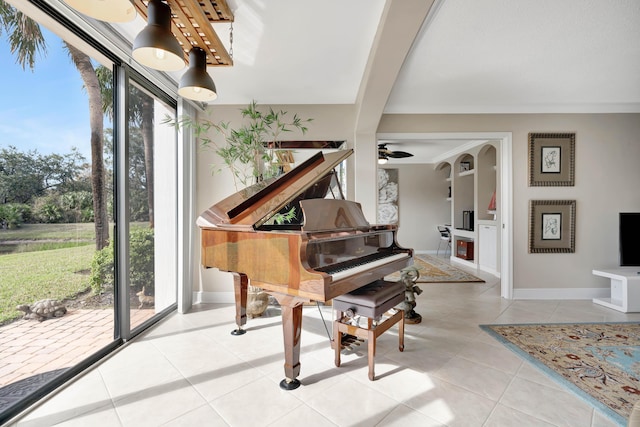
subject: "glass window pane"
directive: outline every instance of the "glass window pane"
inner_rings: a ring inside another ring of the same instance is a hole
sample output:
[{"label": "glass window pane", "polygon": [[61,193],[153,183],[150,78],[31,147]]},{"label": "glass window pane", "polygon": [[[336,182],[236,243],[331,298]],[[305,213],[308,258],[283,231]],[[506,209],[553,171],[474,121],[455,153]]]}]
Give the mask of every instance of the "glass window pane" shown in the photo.
[{"label": "glass window pane", "polygon": [[[2,71],[4,80],[0,119],[0,387],[28,384],[31,392],[114,342],[114,298],[113,227],[111,163],[111,146],[105,137],[112,125],[107,111],[112,99],[102,91],[112,84],[110,63],[101,63],[37,23],[30,26],[19,25],[20,14],[9,6],[1,33]],[[18,402],[26,394],[19,394],[15,400],[0,399],[0,413]],[[30,40],[12,53],[9,39],[14,36]],[[34,42],[45,49],[29,51]]]},{"label": "glass window pane", "polygon": [[133,329],[155,314],[177,302],[177,243],[176,239],[177,225],[177,159],[175,129],[162,123],[166,116],[175,116],[175,110],[151,95],[134,83],[129,85],[129,177],[130,235],[130,285],[131,303],[130,322]]}]

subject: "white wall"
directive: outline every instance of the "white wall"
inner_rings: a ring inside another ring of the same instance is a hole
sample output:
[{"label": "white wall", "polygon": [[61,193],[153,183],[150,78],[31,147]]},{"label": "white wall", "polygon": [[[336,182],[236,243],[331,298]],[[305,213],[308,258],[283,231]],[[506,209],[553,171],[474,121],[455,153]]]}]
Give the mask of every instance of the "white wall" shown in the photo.
[{"label": "white wall", "polygon": [[[618,224],[618,211],[640,211],[640,114],[540,114],[536,115],[516,114],[504,115],[384,115],[378,131],[382,133],[455,132],[512,132],[514,242],[513,265],[515,297],[530,295],[530,289],[546,290],[550,296],[556,290],[562,290],[556,297],[585,296],[589,289],[608,287],[608,283],[592,275],[591,269],[617,266]],[[576,164],[575,187],[528,187],[527,135],[531,132],[576,132]],[[569,254],[528,254],[528,204],[531,199],[577,200],[576,231],[576,252]]]},{"label": "white wall", "polygon": [[417,252],[436,251],[440,240],[439,234],[436,228],[438,224],[450,223],[450,203],[446,201],[448,193],[447,184],[442,179],[442,175],[437,173],[433,164],[410,164],[408,165],[389,165],[384,169],[398,169],[399,193],[399,226],[397,236],[398,243],[403,247],[412,248]]},{"label": "white wall", "polygon": [[[558,291],[556,297],[585,297],[585,291],[609,287],[607,283],[591,274],[592,268],[603,268],[617,265],[617,214],[621,211],[640,211],[640,166],[640,114],[584,114],[412,115],[384,115],[377,132],[384,133],[456,132],[461,133],[512,132],[513,192],[513,272],[515,297],[526,295],[531,289],[551,293]],[[528,187],[527,137],[529,132],[576,132],[576,185],[572,187]],[[533,199],[577,200],[576,235],[576,252],[572,254],[528,254],[528,202]],[[433,165],[407,166],[400,171],[401,194],[399,244],[419,250],[436,247],[437,232],[429,227],[417,227],[433,208],[429,200],[404,196],[423,193],[433,171]],[[327,140],[347,140],[347,146],[353,146],[353,108],[349,106],[287,106],[281,108],[314,119],[307,136],[291,135],[286,139]],[[198,150],[197,213],[234,191],[227,176],[210,174],[210,165],[214,160],[211,154]],[[353,198],[355,186],[375,186],[377,181],[359,175],[358,158],[364,155],[360,146],[349,163],[348,197]],[[231,283],[197,266],[202,274],[200,290],[206,292],[227,292],[231,302]],[[207,111],[213,120],[238,120],[240,106],[234,107],[212,107]],[[364,212],[376,212],[370,201],[364,201]],[[376,219],[369,214],[367,218],[372,224]]]}]

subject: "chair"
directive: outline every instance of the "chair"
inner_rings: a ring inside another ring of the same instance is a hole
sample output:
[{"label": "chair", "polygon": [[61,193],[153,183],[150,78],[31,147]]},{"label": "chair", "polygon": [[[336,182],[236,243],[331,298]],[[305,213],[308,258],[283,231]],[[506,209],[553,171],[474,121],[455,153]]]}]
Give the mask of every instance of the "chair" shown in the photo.
[{"label": "chair", "polygon": [[437,228],[440,234],[440,240],[439,245],[437,251],[437,256],[439,256],[439,251],[442,245],[442,244],[446,242],[444,253],[446,257],[447,248],[448,248],[450,253],[451,253],[451,233],[449,227],[445,226],[438,225]]},{"label": "chair", "polygon": [[[404,351],[404,310],[395,307],[405,301],[405,285],[401,282],[394,282],[379,280],[354,291],[334,298],[333,306],[337,313],[333,331],[333,346],[335,353],[335,364],[337,368],[341,366],[340,354],[343,347],[347,345],[355,339],[368,341],[368,379],[373,382],[375,378],[374,367],[374,359],[376,351],[376,339],[393,325],[399,322],[399,351]],[[366,326],[361,326],[356,317],[366,317]],[[383,318],[386,312],[389,317]]]}]

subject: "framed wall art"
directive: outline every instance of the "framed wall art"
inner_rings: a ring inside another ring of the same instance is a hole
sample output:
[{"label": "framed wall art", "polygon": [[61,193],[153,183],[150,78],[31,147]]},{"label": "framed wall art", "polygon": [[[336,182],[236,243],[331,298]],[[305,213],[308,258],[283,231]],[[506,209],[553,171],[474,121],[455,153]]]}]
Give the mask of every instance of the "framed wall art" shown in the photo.
[{"label": "framed wall art", "polygon": [[575,133],[529,133],[529,186],[574,186],[575,177]]},{"label": "framed wall art", "polygon": [[529,208],[529,253],[575,253],[575,234],[576,200],[531,200]]}]

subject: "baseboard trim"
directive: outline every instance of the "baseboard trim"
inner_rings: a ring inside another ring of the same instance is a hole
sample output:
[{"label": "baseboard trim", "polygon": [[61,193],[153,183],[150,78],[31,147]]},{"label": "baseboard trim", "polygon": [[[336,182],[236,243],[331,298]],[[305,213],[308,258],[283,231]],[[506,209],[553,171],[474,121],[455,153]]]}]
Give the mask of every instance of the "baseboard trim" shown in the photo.
[{"label": "baseboard trim", "polygon": [[531,288],[527,289],[513,289],[513,299],[528,300],[538,299],[539,300],[591,300],[594,298],[604,298],[610,296],[610,288],[552,288],[536,289]]},{"label": "baseboard trim", "polygon": [[194,304],[203,303],[210,303],[231,304],[235,303],[235,296],[234,292],[218,292],[202,291],[198,291],[193,293],[193,298]]},{"label": "baseboard trim", "polygon": [[479,265],[479,270],[483,271],[497,277],[498,278],[500,278],[500,272],[492,268],[487,267]]}]

